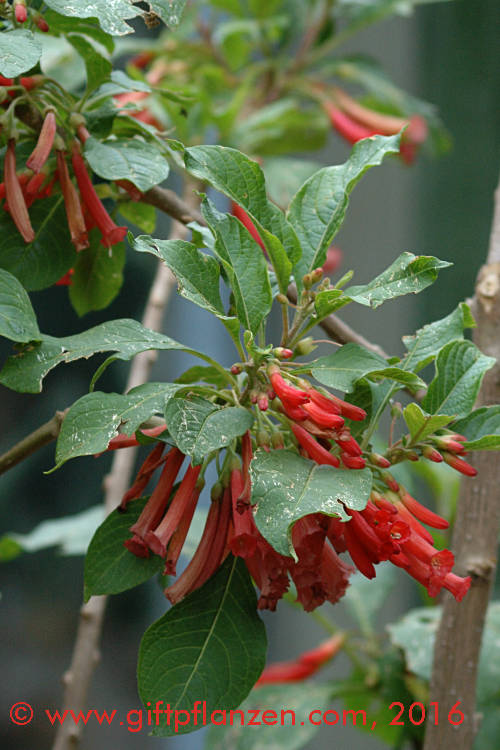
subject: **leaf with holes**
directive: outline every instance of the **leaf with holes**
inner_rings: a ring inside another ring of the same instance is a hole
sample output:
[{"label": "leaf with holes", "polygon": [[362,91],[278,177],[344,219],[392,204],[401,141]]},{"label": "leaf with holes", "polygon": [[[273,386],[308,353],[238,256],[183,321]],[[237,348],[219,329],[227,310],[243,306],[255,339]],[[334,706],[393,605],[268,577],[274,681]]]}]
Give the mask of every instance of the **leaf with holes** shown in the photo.
[{"label": "leaf with holes", "polygon": [[[161,700],[174,711],[190,712],[204,701],[207,714],[237,707],[246,697],[262,672],[265,663],[266,645],[265,627],[256,612],[256,595],[244,562],[230,555],[218,572],[202,586],[172,608],[146,631],[140,646],[138,665],[138,691],[144,706],[152,706]],[[191,722],[178,726],[163,716],[158,726],[153,727],[153,735],[168,736],[194,731],[200,727]]]},{"label": "leaf with holes", "polygon": [[95,392],[87,394],[76,401],[69,410],[63,422],[56,446],[56,463],[58,467],[71,458],[99,453],[106,450],[111,439],[117,434],[120,427],[123,434],[131,435],[153,414],[162,414],[166,401],[182,386],[170,383],[148,383],[137,387],[125,394]]},{"label": "leaf with holes", "polygon": [[199,396],[194,395],[189,397],[174,397],[166,404],[165,415],[170,434],[180,450],[187,455],[191,456],[193,465],[199,464],[212,452],[220,448],[228,446],[236,438],[242,435],[251,428],[254,420],[252,415],[247,409],[240,407],[220,407]]},{"label": "leaf with holes", "polygon": [[40,41],[31,31],[23,29],[15,29],[10,31],[2,30],[0,37],[0,74],[9,78],[13,78],[18,76],[34,67],[40,59],[42,52],[42,45]]},{"label": "leaf with holes", "polygon": [[372,475],[370,469],[354,470],[338,469],[324,465],[319,465],[288,450],[276,450],[268,452],[258,451],[251,463],[252,491],[252,503],[257,505],[255,520],[259,530],[271,545],[281,554],[286,556],[295,555],[291,539],[292,525],[299,519],[306,515],[318,512],[338,516],[346,521],[349,517],[343,506],[361,511],[366,506],[372,486]]},{"label": "leaf with holes", "polygon": [[84,151],[85,157],[94,172],[101,177],[110,180],[119,180],[124,179],[133,183],[140,191],[144,192],[165,180],[169,173],[169,166],[167,161],[155,146],[147,143],[140,138],[124,139],[113,139],[103,142],[91,137],[85,143]]},{"label": "leaf with holes", "polygon": [[105,366],[118,359],[126,361],[140,352],[150,350],[180,350],[197,355],[195,351],[186,347],[167,336],[145,328],[133,319],[121,319],[101,324],[79,334],[61,338],[43,335],[43,339],[39,344],[31,345],[9,358],[0,373],[0,383],[18,392],[37,393],[41,391],[43,379],[50,370],[62,363],[67,363],[82,358],[87,358],[99,352],[116,352],[98,369],[100,375]]},{"label": "leaf with holes", "polygon": [[431,256],[416,256],[406,251],[394,261],[389,268],[366,285],[360,286],[352,286],[345,289],[344,294],[352,301],[375,309],[385,301],[404,295],[412,293],[417,294],[436,281],[439,269],[448,267],[452,264]]}]

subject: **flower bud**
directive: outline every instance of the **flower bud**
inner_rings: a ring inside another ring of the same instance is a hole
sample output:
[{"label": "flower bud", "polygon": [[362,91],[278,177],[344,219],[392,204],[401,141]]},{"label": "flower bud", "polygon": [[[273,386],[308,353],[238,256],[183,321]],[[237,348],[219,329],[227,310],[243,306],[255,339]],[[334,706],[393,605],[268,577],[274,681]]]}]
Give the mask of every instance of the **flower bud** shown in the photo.
[{"label": "flower bud", "polygon": [[288,359],[292,357],[294,353],[291,349],[282,347],[277,347],[273,350],[273,354],[277,357],[281,359]]},{"label": "flower bud", "polygon": [[26,7],[25,0],[17,0],[14,4],[14,12],[17,23],[25,23],[27,20],[27,11]]},{"label": "flower bud", "polygon": [[231,366],[230,371],[233,375],[239,375],[242,371],[242,366],[240,363],[236,363]]},{"label": "flower bud", "polygon": [[300,356],[305,356],[309,354],[317,348],[312,337],[306,337],[297,343],[294,351],[295,355]]}]

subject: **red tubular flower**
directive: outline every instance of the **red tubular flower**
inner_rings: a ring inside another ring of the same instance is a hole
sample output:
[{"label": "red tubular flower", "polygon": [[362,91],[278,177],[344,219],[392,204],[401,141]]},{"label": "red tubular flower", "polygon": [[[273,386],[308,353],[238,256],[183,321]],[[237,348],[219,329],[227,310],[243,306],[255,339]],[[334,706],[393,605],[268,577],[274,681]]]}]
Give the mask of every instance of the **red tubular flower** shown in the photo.
[{"label": "red tubular flower", "polygon": [[154,472],[166,459],[166,457],[162,457],[165,446],[163,442],[158,442],[149,454],[141,466],[132,485],[124,495],[120,505],[120,509],[124,510],[129,502],[134,499],[141,497]]},{"label": "red tubular flower", "polygon": [[410,495],[402,488],[400,492],[401,499],[405,507],[420,521],[436,529],[447,529],[449,525],[448,521],[430,510],[421,504]]},{"label": "red tubular flower", "polygon": [[344,426],[344,419],[340,416],[324,410],[311,400],[311,402],[304,404],[302,408],[317,425],[328,429],[339,430]]},{"label": "red tubular flower", "polygon": [[265,246],[252,220],[245,210],[236,203],[232,201],[231,204],[231,212],[245,227],[254,240],[258,243],[262,250],[265,252]]},{"label": "red tubular flower", "polygon": [[400,500],[399,496],[395,496],[395,502],[394,502],[399,514],[408,525],[425,540],[431,544],[435,544],[432,536],[406,508]]},{"label": "red tubular flower", "polygon": [[[151,523],[149,529],[143,536],[145,542],[154,553],[165,558],[167,553],[167,545],[177,529],[182,518],[193,514],[199,494],[199,490],[196,485],[201,469],[201,465],[195,467],[189,466],[162,520],[156,528]],[[194,496],[196,498],[192,508]]]},{"label": "red tubular flower", "polygon": [[[110,451],[123,448],[140,446],[141,444],[134,435],[128,436],[125,434],[120,434],[111,439],[106,450]],[[165,431],[167,425],[163,424],[155,427],[141,430],[143,434],[149,437],[156,437]]]},{"label": "red tubular flower", "polygon": [[238,505],[238,501],[244,489],[244,479],[242,473],[238,468],[231,472],[231,495],[232,509],[233,531],[229,540],[229,545],[231,550],[234,555],[244,558],[250,557],[255,553],[259,534],[254,521],[252,511],[249,505],[241,511]]},{"label": "red tubular flower", "polygon": [[443,459],[442,455],[435,449],[428,445],[425,445],[422,450],[423,456],[429,460],[438,463],[442,463]]},{"label": "red tubular flower", "polygon": [[169,452],[158,483],[143,510],[137,521],[129,530],[134,534],[132,538],[124,542],[125,547],[139,557],[149,557],[149,548],[145,542],[145,537],[148,531],[155,528],[160,521],[170,498],[171,493],[176,477],[185,457],[177,448],[172,448]]},{"label": "red tubular flower", "polygon": [[461,602],[471,586],[471,577],[462,578],[452,573],[448,573],[444,578],[443,587],[450,591],[455,598],[457,602]]},{"label": "red tubular flower", "polygon": [[348,430],[344,430],[335,440],[335,441],[342,451],[354,457],[358,457],[362,455],[362,450],[357,442],[350,434]]},{"label": "red tubular flower", "polygon": [[56,119],[53,111],[49,111],[46,115],[35,147],[26,163],[28,167],[37,174],[46,162],[50,154],[56,132]]},{"label": "red tubular flower", "polygon": [[117,226],[110,217],[99,198],[95,190],[89,175],[83,158],[79,150],[76,141],[73,146],[72,155],[72,163],[81,196],[92,217],[102,234],[102,243],[109,247],[123,240],[127,232],[127,228]]},{"label": "red tubular flower", "polygon": [[452,453],[459,454],[465,454],[466,452],[464,447],[461,442],[454,439],[454,436],[438,436],[434,438],[434,442],[439,449],[445,450]]},{"label": "red tubular flower", "polygon": [[165,590],[165,594],[172,604],[176,604],[188,594],[203,585],[217,569],[223,560],[225,552],[225,544],[229,525],[231,506],[230,493],[227,489],[223,495],[222,501],[213,501],[208,514],[203,534],[194,556],[187,567],[175,583]]},{"label": "red tubular flower", "polygon": [[128,180],[123,179],[121,180],[115,180],[116,185],[124,190],[128,193],[130,199],[135,202],[139,202],[142,198],[143,194],[133,183]]},{"label": "red tubular flower", "polygon": [[457,456],[456,454],[443,451],[442,454],[444,461],[450,466],[461,473],[467,476],[472,477],[477,476],[477,470],[471,465]]},{"label": "red tubular flower", "polygon": [[73,274],[74,276],[74,268],[73,270],[72,268],[68,270],[66,274],[65,274],[57,281],[55,283],[56,286],[71,286],[73,282],[72,279]]},{"label": "red tubular flower", "polygon": [[268,370],[271,383],[274,390],[283,403],[287,406],[300,406],[309,402],[309,397],[306,392],[288,384],[284,379],[279,369],[276,365],[271,365]]},{"label": "red tubular flower", "polygon": [[26,243],[34,242],[35,234],[31,224],[26,204],[22,190],[16,171],[15,139],[10,139],[8,145],[5,157],[4,169],[5,175],[5,190],[10,214],[18,230]]},{"label": "red tubular flower", "polygon": [[256,684],[257,687],[267,684],[271,684],[300,681],[309,677],[316,673],[320,667],[333,658],[339,651],[342,647],[345,640],[344,634],[339,634],[333,636],[315,648],[307,651],[300,655],[295,661],[283,662],[277,662],[266,667]]},{"label": "red tubular flower", "polygon": [[89,242],[81,205],[76,189],[71,180],[64,152],[58,149],[56,153],[57,163],[57,172],[64,201],[66,215],[72,243],[78,252],[90,246]]},{"label": "red tubular flower", "polygon": [[173,534],[168,545],[165,561],[164,575],[176,575],[176,566],[189,530],[203,485],[202,481],[197,483],[177,528]]},{"label": "red tubular flower", "polygon": [[305,450],[311,459],[320,465],[330,465],[337,468],[341,465],[339,459],[324,448],[302,427],[299,425],[292,423],[291,427],[293,432],[299,443]]},{"label": "red tubular flower", "polygon": [[19,23],[26,23],[28,15],[27,14],[27,10],[25,0],[17,0],[14,4],[14,10],[16,21]]},{"label": "red tubular flower", "polygon": [[377,134],[377,130],[362,125],[351,118],[344,112],[333,104],[329,102],[325,104],[325,108],[332,124],[333,128],[346,140],[350,143],[354,144],[363,139],[371,136]]},{"label": "red tubular flower", "polygon": [[365,467],[366,463],[364,458],[357,456],[353,456],[347,453],[342,452],[340,456],[343,464],[349,469],[362,469]]},{"label": "red tubular flower", "polygon": [[343,535],[349,553],[355,565],[364,576],[370,579],[374,578],[377,575],[371,559],[365,548],[358,538],[355,531],[351,525],[351,522],[346,522]]}]

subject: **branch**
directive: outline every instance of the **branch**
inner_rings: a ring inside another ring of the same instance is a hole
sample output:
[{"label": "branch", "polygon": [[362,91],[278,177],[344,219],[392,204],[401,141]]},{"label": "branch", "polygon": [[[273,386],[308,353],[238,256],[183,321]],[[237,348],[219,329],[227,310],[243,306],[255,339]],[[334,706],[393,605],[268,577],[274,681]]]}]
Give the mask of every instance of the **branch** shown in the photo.
[{"label": "branch", "polygon": [[2,455],[0,457],[0,474],[4,473],[19,463],[40,448],[55,440],[58,436],[67,411],[57,411],[49,421],[42,425]]},{"label": "branch", "polygon": [[[424,750],[452,747],[456,750],[471,750],[478,730],[480,717],[476,713],[476,685],[483,628],[494,579],[500,523],[500,506],[498,502],[499,456],[485,451],[474,455],[472,462],[479,471],[476,480],[465,480],[462,486],[454,530],[453,541],[459,575],[472,575],[471,589],[462,603],[457,603],[451,596],[446,598],[436,639],[430,695],[430,701],[439,704],[440,719],[436,726],[429,719],[425,739]],[[480,394],[478,406],[500,403],[500,184],[496,192],[494,217],[487,262],[480,270],[477,280],[473,308],[477,323],[474,333],[474,342],[484,353],[497,359],[497,363],[485,376]],[[459,727],[455,727],[446,720],[449,710],[457,702],[466,719]]]},{"label": "branch", "polygon": [[[99,645],[107,596],[97,596],[90,599],[81,609],[76,639],[69,669],[63,678],[64,687],[63,710],[71,709],[77,713],[86,706],[88,692],[94,669],[99,659]],[[115,452],[110,473],[104,479],[104,503],[107,514],[117,507],[129,486],[136,458],[137,448],[130,448]],[[160,330],[165,310],[175,283],[175,278],[163,262],[160,262],[147,302],[142,322],[144,326],[156,330]],[[126,391],[147,381],[153,364],[158,356],[156,351],[147,351],[134,357],[126,387]],[[76,750],[80,746],[81,734],[81,725],[68,722],[59,725],[52,750]],[[186,227],[174,221],[169,239],[183,239],[186,235]],[[192,215],[197,212],[186,203]]]},{"label": "branch", "polygon": [[193,221],[205,225],[205,221],[193,201],[184,200],[171,190],[155,186],[142,195],[141,201],[149,204],[162,211],[183,224],[187,224]]}]

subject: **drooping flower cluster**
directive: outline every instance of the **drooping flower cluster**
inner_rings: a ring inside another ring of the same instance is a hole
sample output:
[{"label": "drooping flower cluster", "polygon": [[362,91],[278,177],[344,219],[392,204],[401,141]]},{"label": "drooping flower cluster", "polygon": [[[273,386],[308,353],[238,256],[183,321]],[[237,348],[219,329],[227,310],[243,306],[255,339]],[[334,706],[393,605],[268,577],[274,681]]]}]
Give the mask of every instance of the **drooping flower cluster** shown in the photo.
[{"label": "drooping flower cluster", "polygon": [[[29,210],[34,201],[49,197],[57,183],[63,196],[66,215],[72,243],[78,252],[89,247],[88,232],[96,226],[102,235],[101,243],[109,248],[123,240],[127,230],[124,226],[120,227],[112,220],[97,194],[80,150],[79,142],[75,139],[71,147],[71,163],[76,183],[75,187],[68,165],[68,157],[63,140],[57,134],[56,113],[50,108],[45,115],[35,148],[27,160],[25,168],[18,174],[16,160],[16,138],[9,138],[5,160],[5,173],[4,182],[0,184],[0,199],[5,197],[4,209],[8,211],[25,242],[29,243],[34,241],[35,233],[30,219]],[[8,87],[12,82],[8,79],[2,79],[2,85]],[[50,161],[50,155],[55,150],[55,164]],[[64,283],[70,283],[70,278],[64,278]]]},{"label": "drooping flower cluster", "polygon": [[[402,487],[387,470],[399,457],[389,449],[386,456],[363,450],[350,432],[346,420],[363,421],[366,416],[364,410],[333,395],[320,392],[309,383],[295,378],[295,385],[276,363],[267,366],[269,382],[267,394],[250,391],[250,400],[267,410],[269,401],[280,397],[276,407],[290,420],[290,441],[294,435],[300,453],[320,465],[357,470],[370,466],[375,478],[375,486],[364,509],[359,512],[344,505],[347,521],[317,512],[299,519],[293,525],[291,536],[296,558],[278,553],[261,534],[255,522],[250,472],[253,450],[251,432],[244,433],[240,442],[241,459],[237,454],[228,455],[218,482],[212,489],[212,501],[200,543],[188,567],[164,593],[173,604],[201,586],[218,568],[229,553],[242,558],[260,592],[258,608],[274,610],[293,580],[298,600],[308,612],[328,601],[334,603],[344,596],[353,567],[338,556],[347,552],[354,566],[367,578],[375,578],[377,564],[387,561],[403,569],[435,597],[445,587],[460,601],[469,589],[470,579],[453,574],[454,557],[450,550],[438,550],[430,533],[422,524],[441,530],[449,527],[446,520],[423,506]],[[164,573],[175,576],[177,563],[192,520],[203,484],[200,466],[189,466],[180,482],[175,484],[185,457],[178,448],[172,448],[164,455],[164,444],[159,442],[147,458],[122,502],[123,511],[130,500],[141,497],[156,469],[163,464],[160,478],[136,523],[129,527],[132,535],[124,545],[139,558],[155,553],[165,560]],[[422,455],[433,461],[445,461],[463,473],[473,477],[475,469],[464,461],[464,436],[450,433],[430,436],[425,444],[418,447]],[[119,435],[110,442],[108,450],[137,444],[135,438]],[[277,430],[271,443],[274,449],[284,448],[283,432]],[[269,452],[271,444],[257,432],[256,443]],[[166,427],[162,425],[145,431],[151,437],[157,437]]]},{"label": "drooping flower cluster", "polygon": [[428,129],[426,121],[419,115],[414,115],[408,119],[378,112],[363,106],[341,89],[336,87],[333,92],[333,100],[324,100],[324,107],[329,117],[333,127],[348,143],[354,144],[363,139],[375,135],[393,135],[399,133],[403,127],[407,127],[402,137],[399,155],[405,163],[410,164],[415,160],[419,147],[427,139]]}]

